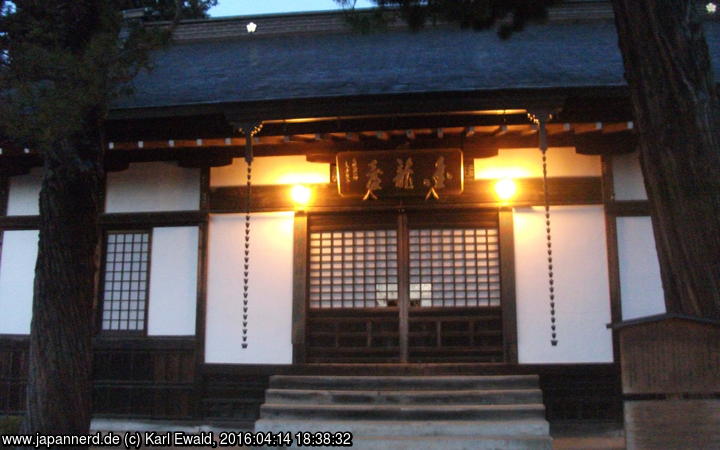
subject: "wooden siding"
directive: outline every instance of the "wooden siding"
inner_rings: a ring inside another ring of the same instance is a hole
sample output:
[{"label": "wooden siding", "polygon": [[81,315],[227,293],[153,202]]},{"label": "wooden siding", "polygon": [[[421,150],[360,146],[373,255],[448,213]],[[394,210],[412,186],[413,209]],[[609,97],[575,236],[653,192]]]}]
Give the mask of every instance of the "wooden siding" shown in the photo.
[{"label": "wooden siding", "polygon": [[621,348],[623,394],[649,394],[720,393],[720,325],[678,318],[667,319],[628,325],[619,329]]},{"label": "wooden siding", "polygon": [[717,449],[720,444],[720,400],[716,399],[704,400],[695,400],[680,399],[676,400],[626,401],[625,406],[626,445],[628,450],[643,449]]}]

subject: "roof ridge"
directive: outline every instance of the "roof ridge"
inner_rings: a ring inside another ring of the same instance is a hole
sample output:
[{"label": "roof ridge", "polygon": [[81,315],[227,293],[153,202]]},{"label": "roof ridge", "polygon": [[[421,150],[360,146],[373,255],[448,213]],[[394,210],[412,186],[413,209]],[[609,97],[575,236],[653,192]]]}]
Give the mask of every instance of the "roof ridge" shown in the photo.
[{"label": "roof ridge", "polygon": [[[352,32],[353,28],[347,19],[345,10],[335,10],[331,11],[317,11],[234,16],[183,21],[177,28],[174,34],[175,42],[214,40],[233,38],[263,36],[300,35],[307,34]],[[612,4],[604,0],[573,0],[550,8],[547,23],[568,22],[591,22],[613,20]],[[399,18],[385,25],[387,30],[399,30],[408,29],[406,23]],[[445,27],[451,24],[440,22],[428,27],[433,28]],[[356,9],[360,14],[369,13],[374,8]],[[150,25],[165,27],[169,26],[169,22],[161,22]],[[254,32],[249,32],[247,26],[251,22],[255,24]]]}]

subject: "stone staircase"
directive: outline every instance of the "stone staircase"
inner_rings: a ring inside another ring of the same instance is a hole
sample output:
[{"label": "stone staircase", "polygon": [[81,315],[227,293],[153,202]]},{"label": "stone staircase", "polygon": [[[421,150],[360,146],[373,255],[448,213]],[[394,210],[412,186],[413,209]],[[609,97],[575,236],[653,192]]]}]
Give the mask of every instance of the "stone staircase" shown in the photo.
[{"label": "stone staircase", "polygon": [[551,449],[552,445],[537,375],[508,376],[294,376],[272,375],[255,431],[288,431],[294,433],[301,431],[350,431],[353,435],[353,449]]}]

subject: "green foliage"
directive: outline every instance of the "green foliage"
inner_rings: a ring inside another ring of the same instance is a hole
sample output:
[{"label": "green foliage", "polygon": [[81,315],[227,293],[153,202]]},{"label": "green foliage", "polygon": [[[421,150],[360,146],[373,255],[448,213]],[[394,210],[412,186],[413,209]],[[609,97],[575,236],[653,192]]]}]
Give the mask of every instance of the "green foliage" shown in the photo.
[{"label": "green foliage", "polygon": [[[217,5],[217,0],[116,0],[119,9],[147,8],[151,12],[150,17],[153,20],[166,20],[183,19],[208,18],[207,11],[212,7]],[[178,15],[176,5],[180,3],[180,10]]]},{"label": "green foliage", "polygon": [[0,435],[5,435],[18,434],[22,420],[22,417],[18,416],[0,416]]},{"label": "green foliage", "polygon": [[[406,21],[411,28],[416,30],[423,27],[427,22],[446,21],[457,23],[464,28],[470,28],[478,30],[486,29],[498,24],[498,33],[501,38],[508,38],[515,32],[522,30],[527,22],[531,20],[544,20],[547,16],[547,8],[554,4],[560,3],[561,0],[374,0],[381,11],[392,11]],[[334,0],[349,12],[354,12],[355,0]],[[358,22],[363,26],[369,19],[358,13],[354,13],[355,18],[351,19],[350,23]]]},{"label": "green foliage", "polygon": [[[100,128],[111,101],[127,89],[127,84],[140,69],[149,67],[150,52],[169,41],[170,32],[143,26],[142,22],[123,22],[122,9],[138,1],[122,0],[75,1],[71,0],[14,0],[12,10],[8,0],[0,0],[0,81],[0,135],[9,138],[18,145],[43,149],[55,145],[60,139],[82,133],[88,126]],[[217,0],[193,1],[176,1],[183,5],[182,16],[202,17]],[[174,17],[176,0],[140,2],[160,9],[156,17]],[[88,117],[95,117],[98,123],[88,124]]]}]

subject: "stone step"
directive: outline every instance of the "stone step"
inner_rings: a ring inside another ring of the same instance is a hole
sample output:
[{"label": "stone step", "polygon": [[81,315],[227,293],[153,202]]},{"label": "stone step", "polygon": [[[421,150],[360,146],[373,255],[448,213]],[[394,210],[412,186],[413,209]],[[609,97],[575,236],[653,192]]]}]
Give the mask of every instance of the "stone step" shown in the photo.
[{"label": "stone step", "polygon": [[355,436],[386,436],[411,437],[448,435],[453,436],[547,436],[549,432],[548,422],[543,419],[525,419],[501,421],[495,420],[476,420],[468,421],[452,420],[438,421],[362,420],[339,421],[334,420],[281,419],[259,419],[255,425],[255,431],[261,431],[288,432],[295,433],[303,431],[316,432],[328,431],[335,432],[351,432]]},{"label": "stone step", "polygon": [[538,377],[533,375],[483,376],[303,376],[275,375],[270,377],[269,388],[274,389],[313,389],[336,390],[450,390],[457,389],[461,390],[474,389],[532,389],[538,387]]},{"label": "stone step", "polygon": [[283,418],[307,418],[331,420],[338,419],[365,420],[502,420],[535,418],[544,419],[544,406],[539,404],[487,405],[396,405],[372,404],[342,405],[305,405],[266,403],[261,406],[260,419]]},{"label": "stone step", "polygon": [[265,399],[266,403],[287,404],[418,404],[519,404],[542,403],[542,392],[538,389],[534,389],[454,390],[400,390],[396,391],[380,390],[326,390],[304,389],[271,389],[267,389]]},{"label": "stone step", "polygon": [[368,436],[353,436],[353,449],[360,450],[435,450],[439,449],[448,450],[484,450],[488,449],[541,450],[552,450],[552,439],[548,436],[544,437],[480,436],[440,436],[426,437]]},{"label": "stone step", "polygon": [[[552,450],[552,438],[548,436],[521,436],[523,437],[505,435],[493,436],[421,436],[417,437],[403,436],[371,436],[353,435],[352,440],[352,448],[359,450],[436,450],[440,449],[457,450],[513,449],[518,450]],[[289,448],[307,448],[307,445],[300,446],[295,443]]]}]

